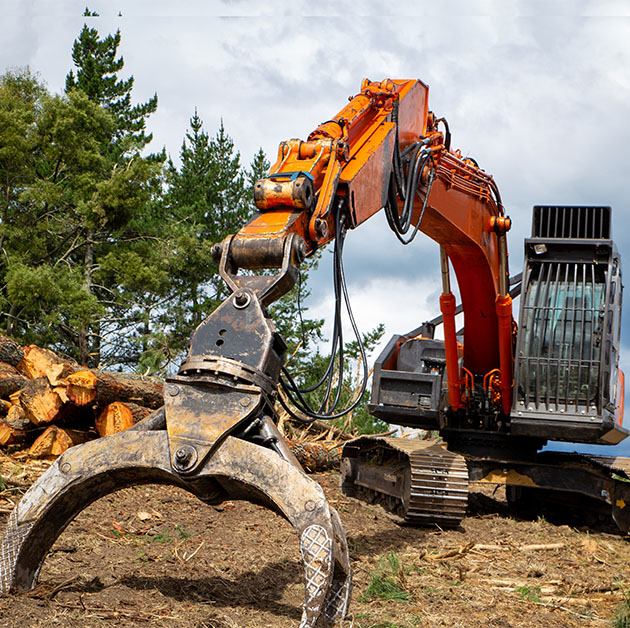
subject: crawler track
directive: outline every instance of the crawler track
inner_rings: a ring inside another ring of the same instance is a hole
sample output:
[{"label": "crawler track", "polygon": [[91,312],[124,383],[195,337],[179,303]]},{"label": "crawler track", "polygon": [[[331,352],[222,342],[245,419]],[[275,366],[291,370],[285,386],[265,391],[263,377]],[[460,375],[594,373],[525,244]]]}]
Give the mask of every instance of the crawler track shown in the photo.
[{"label": "crawler track", "polygon": [[465,459],[461,456],[450,452],[438,445],[422,441],[396,438],[364,437],[350,441],[344,445],[342,465],[342,491],[351,496],[360,497],[379,502],[400,521],[414,525],[436,525],[446,528],[457,527],[465,515],[468,501],[468,472]]}]

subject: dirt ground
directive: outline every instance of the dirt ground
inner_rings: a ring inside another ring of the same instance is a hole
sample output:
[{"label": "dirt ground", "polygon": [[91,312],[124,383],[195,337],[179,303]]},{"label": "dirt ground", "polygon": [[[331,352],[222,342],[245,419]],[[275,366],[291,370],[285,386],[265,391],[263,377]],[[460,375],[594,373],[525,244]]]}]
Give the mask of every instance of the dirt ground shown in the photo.
[{"label": "dirt ground", "polygon": [[[146,486],[122,491],[100,500],[81,513],[57,541],[44,564],[37,587],[27,594],[0,596],[0,625],[10,628],[66,626],[100,627],[110,625],[203,628],[298,627],[303,593],[302,566],[294,528],[270,511],[244,502],[228,502],[219,507],[207,506],[177,488]],[[549,523],[545,518],[522,520],[510,514],[500,490],[493,495],[487,488],[473,496],[469,513],[458,530],[421,529],[397,526],[379,506],[367,505],[339,494],[337,472],[313,475],[324,488],[332,505],[338,509],[347,533],[354,572],[353,598],[344,628],[409,628],[417,626],[461,628],[551,628],[611,626],[629,585],[630,546],[619,534]],[[1,455],[0,474],[3,478],[0,507],[3,524],[13,503],[46,465],[28,463]]]}]

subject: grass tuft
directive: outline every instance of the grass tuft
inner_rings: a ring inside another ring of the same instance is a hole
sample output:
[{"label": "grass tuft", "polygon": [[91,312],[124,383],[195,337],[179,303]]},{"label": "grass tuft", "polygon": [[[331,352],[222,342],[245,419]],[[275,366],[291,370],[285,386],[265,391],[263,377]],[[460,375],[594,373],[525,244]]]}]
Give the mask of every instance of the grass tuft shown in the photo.
[{"label": "grass tuft", "polygon": [[630,590],[624,590],[623,593],[624,597],[618,606],[612,621],[613,628],[630,628]]},{"label": "grass tuft", "polygon": [[410,601],[411,593],[406,590],[405,577],[405,572],[399,557],[395,552],[389,552],[381,557],[376,569],[370,578],[370,582],[362,598],[363,601],[368,601],[376,599],[406,602]]}]

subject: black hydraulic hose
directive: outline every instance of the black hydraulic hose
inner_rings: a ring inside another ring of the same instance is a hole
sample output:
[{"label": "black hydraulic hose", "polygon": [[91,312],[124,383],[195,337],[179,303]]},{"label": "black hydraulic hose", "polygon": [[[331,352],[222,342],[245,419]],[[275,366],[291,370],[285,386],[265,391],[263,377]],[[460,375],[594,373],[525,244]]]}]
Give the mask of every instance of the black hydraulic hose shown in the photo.
[{"label": "black hydraulic hose", "polygon": [[[403,238],[401,234],[395,233],[399,240],[403,245],[406,245],[413,241],[417,234],[420,228],[426,209],[432,185],[434,180],[435,172],[436,171],[432,170],[429,175],[429,180],[427,184],[425,196],[419,218],[411,234],[407,239]],[[416,190],[416,192],[419,197],[419,190]]]},{"label": "black hydraulic hose", "polygon": [[397,97],[393,102],[392,120],[395,124],[395,140],[393,160],[393,168],[396,185],[402,200],[404,200],[404,187],[403,180],[404,176],[402,162],[402,156],[400,151],[399,134],[399,101]]},{"label": "black hydraulic hose", "polygon": [[[283,408],[296,419],[308,423],[318,419],[335,419],[344,416],[359,404],[365,392],[369,375],[364,345],[353,314],[348,293],[343,266],[343,246],[345,238],[345,229],[343,225],[342,202],[337,206],[336,225],[336,237],[334,255],[335,321],[333,331],[333,348],[326,372],[317,385],[306,388],[299,388],[285,367],[282,367],[282,375],[280,383],[291,403],[302,415],[296,413],[280,395],[279,400]],[[343,410],[335,412],[340,402],[343,383],[344,367],[344,352],[341,313],[340,305],[343,299],[354,334],[357,340],[363,372],[360,391],[354,401]],[[318,411],[314,411],[302,393],[312,392],[322,385],[326,380],[326,392]],[[328,409],[335,373],[334,362],[338,363],[337,374],[337,384],[333,402]]]},{"label": "black hydraulic hose", "polygon": [[[338,342],[344,338],[341,329],[342,322],[341,317],[341,305],[340,292],[338,282],[338,275],[335,270],[336,266],[336,262],[334,262],[333,273],[333,289],[335,297],[335,306],[333,323],[332,342],[330,356],[325,372],[317,382],[309,387],[295,388],[295,392],[306,393],[312,392],[320,388],[326,379],[331,377],[336,359]],[[337,244],[340,238],[346,237],[342,233],[335,241],[335,260],[338,253]]]},{"label": "black hydraulic hose", "polygon": [[[408,162],[408,175],[405,182],[405,192],[402,212],[398,213],[398,197],[402,197],[399,189],[397,194],[396,186],[394,185],[395,177],[390,177],[387,202],[385,206],[385,211],[388,224],[401,243],[405,245],[410,243],[418,233],[426,208],[432,184],[435,177],[435,169],[432,165],[432,153],[425,148],[426,140],[412,145],[405,150],[403,154],[404,158],[411,152]],[[408,233],[412,223],[415,200],[416,196],[420,195],[419,183],[423,170],[431,165],[429,173],[425,196],[420,215],[414,229],[408,238],[403,237]]]},{"label": "black hydraulic hose", "polygon": [[447,151],[450,151],[451,139],[451,134],[449,126],[447,120],[443,117],[436,120],[436,127],[440,122],[444,124],[445,130],[445,138],[444,145]]}]

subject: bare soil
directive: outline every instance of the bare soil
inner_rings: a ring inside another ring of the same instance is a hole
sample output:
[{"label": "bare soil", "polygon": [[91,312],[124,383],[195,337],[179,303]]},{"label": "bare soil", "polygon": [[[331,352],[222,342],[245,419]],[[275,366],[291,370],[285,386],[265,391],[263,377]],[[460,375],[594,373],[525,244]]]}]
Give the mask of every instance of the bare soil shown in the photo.
[{"label": "bare soil", "polygon": [[[37,586],[29,593],[0,596],[0,625],[8,627],[141,626],[203,628],[263,627],[286,628],[299,626],[303,593],[302,567],[295,530],[275,513],[245,502],[228,502],[219,507],[207,506],[177,488],[147,486],[124,490],[102,499],[83,511],[59,538],[44,564]],[[367,505],[339,494],[337,472],[312,476],[323,486],[332,505],[338,509],[348,536],[354,572],[353,598],[344,628],[397,628],[426,627],[553,628],[611,626],[629,585],[630,546],[620,534],[550,522],[544,518],[520,519],[509,513],[503,493],[476,485],[469,513],[458,530],[420,529],[396,525],[379,506]],[[4,480],[0,495],[1,525],[5,521],[13,502],[45,467],[41,462],[34,465],[3,455],[0,460],[0,474]]]}]

